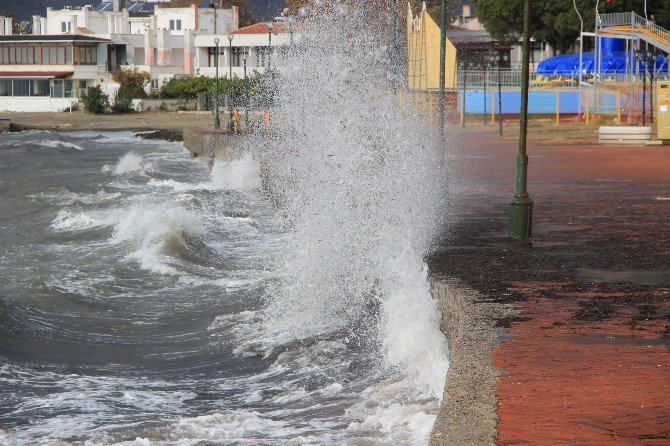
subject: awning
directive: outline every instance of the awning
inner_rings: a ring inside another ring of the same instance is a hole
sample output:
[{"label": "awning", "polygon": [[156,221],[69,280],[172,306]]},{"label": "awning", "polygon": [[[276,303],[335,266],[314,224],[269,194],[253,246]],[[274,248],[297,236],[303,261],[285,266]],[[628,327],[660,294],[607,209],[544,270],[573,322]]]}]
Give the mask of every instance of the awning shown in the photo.
[{"label": "awning", "polygon": [[0,78],[22,78],[45,79],[59,79],[66,78],[73,75],[75,73],[72,71],[64,72],[62,71],[58,72],[36,71],[18,71],[16,72],[0,71]]}]

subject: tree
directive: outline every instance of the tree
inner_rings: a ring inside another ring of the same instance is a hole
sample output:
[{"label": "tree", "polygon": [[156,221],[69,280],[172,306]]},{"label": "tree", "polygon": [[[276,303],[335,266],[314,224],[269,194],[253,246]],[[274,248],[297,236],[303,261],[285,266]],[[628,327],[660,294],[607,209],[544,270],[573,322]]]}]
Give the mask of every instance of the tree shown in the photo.
[{"label": "tree", "polygon": [[[574,10],[572,1],[566,0],[534,0],[531,15],[531,36],[537,40],[543,40],[548,42],[557,49],[559,53],[564,53],[575,41],[579,37],[580,23],[577,15]],[[523,29],[523,8],[524,0],[474,0],[475,10],[479,19],[486,29],[492,36],[500,41],[508,43],[518,41]],[[599,7],[600,13],[624,12],[636,11],[639,15],[643,14],[643,0],[616,0],[610,3],[601,0]],[[649,15],[654,15],[658,24],[663,27],[670,28],[670,3],[666,0],[647,0],[647,11]],[[577,0],[577,6],[584,19],[584,31],[593,31],[595,19],[595,5],[593,0]]]},{"label": "tree", "polygon": [[135,67],[132,67],[119,70],[113,74],[113,80],[121,85],[120,86],[117,96],[129,98],[143,98],[147,96],[144,88],[150,81],[150,74]]}]

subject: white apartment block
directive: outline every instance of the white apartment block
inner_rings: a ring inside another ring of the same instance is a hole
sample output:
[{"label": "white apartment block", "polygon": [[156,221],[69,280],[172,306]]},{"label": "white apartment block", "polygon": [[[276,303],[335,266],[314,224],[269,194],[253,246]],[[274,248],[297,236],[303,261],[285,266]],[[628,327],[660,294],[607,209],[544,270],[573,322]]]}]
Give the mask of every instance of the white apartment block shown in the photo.
[{"label": "white apartment block", "polygon": [[33,35],[12,36],[12,18],[0,17],[0,111],[22,110],[47,111],[61,110],[77,99],[81,92],[92,85],[101,85],[109,92],[114,92],[113,73],[120,69],[133,66],[151,74],[151,88],[159,88],[164,81],[176,75],[194,75],[196,70],[195,36],[200,34],[229,33],[238,29],[238,7],[207,7],[169,8],[164,1],[127,1],[123,10],[118,7],[118,0],[104,2],[94,9],[91,5],[73,9],[69,8],[57,10],[47,7],[46,17],[33,16]]},{"label": "white apartment block", "polygon": [[216,46],[215,39],[219,39],[218,49],[219,53],[218,64],[220,77],[227,77],[231,76],[241,78],[254,72],[262,73],[269,67],[275,66],[282,47],[290,45],[295,39],[299,39],[299,34],[290,23],[276,18],[270,30],[270,23],[262,22],[224,34],[199,34],[195,36],[196,66],[195,72],[199,75],[214,76],[216,71]]}]

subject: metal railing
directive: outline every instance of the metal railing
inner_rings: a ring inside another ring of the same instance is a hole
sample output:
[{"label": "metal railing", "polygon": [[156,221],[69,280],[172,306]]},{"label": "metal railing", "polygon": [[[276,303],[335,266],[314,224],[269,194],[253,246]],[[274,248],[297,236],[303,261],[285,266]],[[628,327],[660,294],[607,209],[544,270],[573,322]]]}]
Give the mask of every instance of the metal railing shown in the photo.
[{"label": "metal railing", "polygon": [[[489,70],[459,70],[457,74],[458,88],[463,88],[465,79],[467,88],[498,88],[498,74],[496,68]],[[530,73],[530,88],[535,89],[568,88],[578,86],[578,72],[567,72],[562,74],[550,75],[545,75],[534,73]],[[644,75],[640,73],[602,74],[598,83],[607,84],[641,83]],[[521,88],[521,70],[508,70],[501,70],[500,83],[502,88]],[[654,82],[670,79],[670,73],[654,73]],[[583,84],[594,84],[594,75],[582,77]],[[650,73],[646,74],[646,82],[650,82]]]}]

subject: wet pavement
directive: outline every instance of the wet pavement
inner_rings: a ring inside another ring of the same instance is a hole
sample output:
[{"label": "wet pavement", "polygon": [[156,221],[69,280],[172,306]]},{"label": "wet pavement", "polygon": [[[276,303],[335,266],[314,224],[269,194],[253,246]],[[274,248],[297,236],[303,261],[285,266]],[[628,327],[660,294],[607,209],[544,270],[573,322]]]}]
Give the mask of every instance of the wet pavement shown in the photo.
[{"label": "wet pavement", "polygon": [[507,206],[514,192],[516,142],[486,134],[478,136],[469,135],[467,140],[455,141],[446,161],[455,173],[453,206],[456,215],[440,246],[429,261],[433,272],[454,277],[483,295],[488,302],[518,303],[520,316],[500,318],[495,325],[506,328],[510,339],[493,351],[494,364],[502,370],[497,386],[498,410],[498,444],[625,444],[670,445],[670,147],[567,146],[553,146],[531,141],[529,145],[529,192],[534,202],[534,235],[528,244],[507,239]]}]

